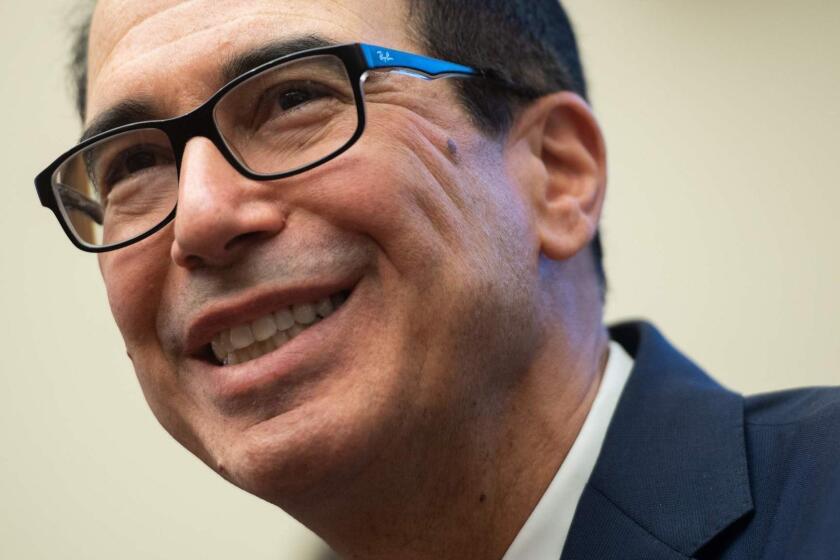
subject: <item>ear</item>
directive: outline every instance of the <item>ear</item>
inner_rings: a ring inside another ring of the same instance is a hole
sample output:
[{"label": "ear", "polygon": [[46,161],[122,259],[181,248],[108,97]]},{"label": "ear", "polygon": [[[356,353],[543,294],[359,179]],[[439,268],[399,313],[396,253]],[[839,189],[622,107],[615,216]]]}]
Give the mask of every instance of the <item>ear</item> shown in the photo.
[{"label": "ear", "polygon": [[607,175],[605,143],[598,124],[588,104],[579,96],[571,92],[561,92],[540,98],[524,109],[518,115],[508,138],[509,142],[518,145],[514,152],[527,156],[518,164],[531,168],[516,174],[527,183],[520,185],[531,199],[541,253],[554,260],[568,260],[587,246],[596,234],[605,195]]}]

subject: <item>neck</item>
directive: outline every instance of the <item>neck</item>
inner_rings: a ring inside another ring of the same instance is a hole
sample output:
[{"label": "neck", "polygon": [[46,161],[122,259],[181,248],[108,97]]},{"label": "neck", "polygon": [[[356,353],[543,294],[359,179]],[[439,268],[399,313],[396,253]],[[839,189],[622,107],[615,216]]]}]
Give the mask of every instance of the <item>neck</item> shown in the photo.
[{"label": "neck", "polygon": [[555,298],[547,307],[553,316],[542,331],[547,333],[532,362],[505,392],[504,398],[475,398],[461,422],[441,426],[430,419],[428,436],[400,440],[400,457],[413,459],[399,463],[375,460],[365,474],[365,480],[346,484],[322,497],[316,514],[308,515],[306,511],[289,511],[327,541],[344,559],[459,560],[500,560],[534,508],[567,455],[578,434],[595,398],[607,360],[608,335],[601,321],[599,296],[583,297],[579,293]]}]

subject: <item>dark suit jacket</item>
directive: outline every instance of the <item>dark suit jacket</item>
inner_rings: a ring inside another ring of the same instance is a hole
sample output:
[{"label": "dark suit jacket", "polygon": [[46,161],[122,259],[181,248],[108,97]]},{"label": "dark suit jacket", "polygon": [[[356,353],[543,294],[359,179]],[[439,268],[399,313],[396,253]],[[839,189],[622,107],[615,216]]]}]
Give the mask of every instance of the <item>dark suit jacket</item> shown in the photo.
[{"label": "dark suit jacket", "polygon": [[745,397],[725,389],[672,347],[654,327],[646,323],[627,323],[611,328],[611,336],[633,356],[636,362],[619,401],[595,467],[577,507],[561,560],[746,559],[840,559],[840,388],[805,388]]}]

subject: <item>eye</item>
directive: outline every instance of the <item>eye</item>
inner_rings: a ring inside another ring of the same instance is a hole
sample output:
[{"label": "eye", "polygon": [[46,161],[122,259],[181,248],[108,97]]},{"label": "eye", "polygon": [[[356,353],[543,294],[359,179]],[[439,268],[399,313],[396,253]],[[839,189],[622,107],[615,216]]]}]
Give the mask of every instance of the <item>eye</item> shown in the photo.
[{"label": "eye", "polygon": [[105,191],[103,195],[115,187],[121,182],[128,180],[142,173],[157,167],[172,165],[173,161],[171,151],[159,146],[149,145],[137,145],[129,148],[116,155],[107,165],[102,183]]},{"label": "eye", "polygon": [[302,119],[317,113],[316,108],[324,108],[324,104],[336,100],[337,95],[328,85],[311,80],[297,80],[278,83],[268,89],[262,94],[255,117],[256,123],[263,124],[281,119],[288,123],[287,119],[291,119],[293,115]]},{"label": "eye", "polygon": [[147,151],[139,152],[127,155],[124,162],[125,170],[129,173],[133,173],[141,170],[145,168],[152,167],[155,163],[157,158],[154,154]]},{"label": "eye", "polygon": [[288,111],[306,103],[320,98],[326,95],[311,87],[296,87],[282,91],[277,94],[277,105],[284,111]]},{"label": "eye", "polygon": [[329,115],[333,103],[339,99],[339,95],[329,85],[311,80],[286,80],[272,85],[261,93],[250,117],[245,117],[248,126],[253,132],[275,130],[277,126],[286,129],[310,125],[321,121]]}]

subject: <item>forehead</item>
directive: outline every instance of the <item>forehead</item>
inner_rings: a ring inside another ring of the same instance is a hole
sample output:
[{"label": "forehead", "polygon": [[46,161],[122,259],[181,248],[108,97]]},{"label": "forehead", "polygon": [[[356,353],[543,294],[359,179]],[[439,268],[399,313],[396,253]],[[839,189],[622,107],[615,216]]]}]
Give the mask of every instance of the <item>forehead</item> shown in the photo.
[{"label": "forehead", "polygon": [[90,34],[87,114],[89,119],[102,110],[121,101],[140,96],[152,97],[168,112],[182,112],[198,104],[218,88],[221,68],[231,57],[269,43],[307,35],[319,35],[336,42],[366,42],[410,50],[415,47],[411,45],[405,30],[407,16],[404,1],[390,0],[100,0],[94,13]]}]

